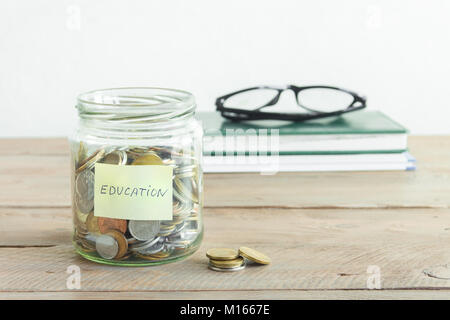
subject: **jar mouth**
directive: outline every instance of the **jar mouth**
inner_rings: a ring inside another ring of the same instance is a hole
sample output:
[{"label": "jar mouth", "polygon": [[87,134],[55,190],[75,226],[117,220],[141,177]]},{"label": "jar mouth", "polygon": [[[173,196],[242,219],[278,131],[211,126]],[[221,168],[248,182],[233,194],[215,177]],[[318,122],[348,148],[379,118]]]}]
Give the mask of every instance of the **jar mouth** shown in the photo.
[{"label": "jar mouth", "polygon": [[175,89],[152,87],[125,87],[121,88],[115,88],[95,90],[80,94],[77,98],[77,107],[80,118],[88,120],[97,120],[121,122],[163,121],[192,115],[195,110],[195,100],[192,94],[186,91]]}]

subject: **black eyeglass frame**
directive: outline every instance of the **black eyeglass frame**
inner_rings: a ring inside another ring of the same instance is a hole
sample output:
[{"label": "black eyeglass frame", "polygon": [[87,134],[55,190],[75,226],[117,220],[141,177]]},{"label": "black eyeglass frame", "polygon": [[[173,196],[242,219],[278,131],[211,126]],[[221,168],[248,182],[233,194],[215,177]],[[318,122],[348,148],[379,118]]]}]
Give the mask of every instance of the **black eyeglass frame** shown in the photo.
[{"label": "black eyeglass frame", "polygon": [[[277,120],[298,121],[302,121],[322,118],[341,115],[342,114],[362,109],[366,107],[366,98],[348,90],[336,87],[320,85],[310,86],[304,86],[300,87],[292,85],[289,85],[284,88],[281,88],[269,86],[259,86],[241,90],[222,96],[216,99],[216,110],[220,112],[223,117],[234,121],[257,120],[265,120],[270,119]],[[345,92],[353,97],[353,100],[348,107],[338,111],[328,112],[322,112],[314,110],[300,104],[299,97],[299,93],[303,90],[316,88],[323,89],[331,89]],[[234,108],[229,108],[224,106],[225,101],[232,96],[238,94],[257,89],[270,89],[278,91],[277,95],[270,101],[266,104],[253,110],[246,110]],[[275,105],[278,101],[281,95],[285,90],[291,90],[295,93],[297,105],[311,112],[308,114],[296,114],[288,113],[266,112],[260,112],[261,109],[270,106]]]}]

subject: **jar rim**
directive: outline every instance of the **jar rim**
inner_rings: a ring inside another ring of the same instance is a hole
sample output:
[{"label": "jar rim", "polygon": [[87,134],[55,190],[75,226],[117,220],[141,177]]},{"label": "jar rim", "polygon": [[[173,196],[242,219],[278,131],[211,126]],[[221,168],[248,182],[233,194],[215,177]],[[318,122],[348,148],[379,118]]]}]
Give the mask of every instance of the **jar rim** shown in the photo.
[{"label": "jar rim", "polygon": [[[165,88],[161,87],[117,87],[115,88],[107,88],[91,90],[80,94],[77,97],[78,102],[89,104],[100,105],[113,106],[124,105],[131,106],[134,104],[126,104],[108,103],[91,100],[84,98],[90,95],[98,94],[102,94],[107,92],[120,91],[129,91],[133,90],[134,91],[151,90],[156,91],[154,90],[164,91],[168,93],[175,93],[186,96],[186,101],[193,99],[193,95],[190,92],[178,89]],[[140,106],[147,105],[145,104],[137,104]],[[146,104],[149,105],[154,105],[152,104]]]},{"label": "jar rim", "polygon": [[150,116],[161,119],[166,118],[175,118],[180,115],[184,115],[195,112],[195,100],[193,95],[189,92],[183,90],[155,87],[119,87],[93,90],[79,94],[77,98],[77,108],[80,116],[84,118],[85,116],[90,118],[103,117],[109,114],[116,118],[122,116],[138,116],[143,115],[147,117]]}]

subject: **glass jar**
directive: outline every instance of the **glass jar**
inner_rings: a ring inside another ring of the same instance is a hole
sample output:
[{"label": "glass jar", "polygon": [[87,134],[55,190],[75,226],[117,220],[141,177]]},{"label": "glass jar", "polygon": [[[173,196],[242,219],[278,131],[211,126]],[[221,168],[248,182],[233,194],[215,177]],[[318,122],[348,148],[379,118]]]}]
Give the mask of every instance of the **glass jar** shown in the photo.
[{"label": "glass jar", "polygon": [[74,229],[73,242],[77,252],[89,260],[106,264],[136,266],[160,264],[182,259],[195,252],[199,246],[203,236],[202,209],[202,127],[193,117],[196,105],[194,98],[190,93],[178,90],[157,88],[120,88],[93,91],[82,94],[78,97],[79,126],[70,140],[72,165],[71,186]]}]

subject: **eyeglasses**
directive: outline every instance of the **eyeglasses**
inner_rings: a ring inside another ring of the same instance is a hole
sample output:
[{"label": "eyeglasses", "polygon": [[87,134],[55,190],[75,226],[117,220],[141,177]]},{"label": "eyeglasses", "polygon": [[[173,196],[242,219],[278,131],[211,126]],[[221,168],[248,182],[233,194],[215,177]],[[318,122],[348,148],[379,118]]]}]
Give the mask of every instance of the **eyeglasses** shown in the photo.
[{"label": "eyeglasses", "polygon": [[[280,88],[268,86],[254,87],[237,91],[223,96],[216,99],[216,110],[220,112],[222,116],[228,119],[237,121],[246,120],[256,120],[267,119],[297,121],[302,121],[327,117],[340,115],[346,113],[362,109],[366,107],[366,98],[348,90],[330,86],[310,86],[298,87],[293,85],[289,85],[284,88]],[[297,105],[302,108],[304,112],[300,112],[296,110],[293,112],[275,112],[271,110],[268,112],[263,109],[270,107],[275,110],[281,95],[285,90],[291,90],[294,92]]]}]

